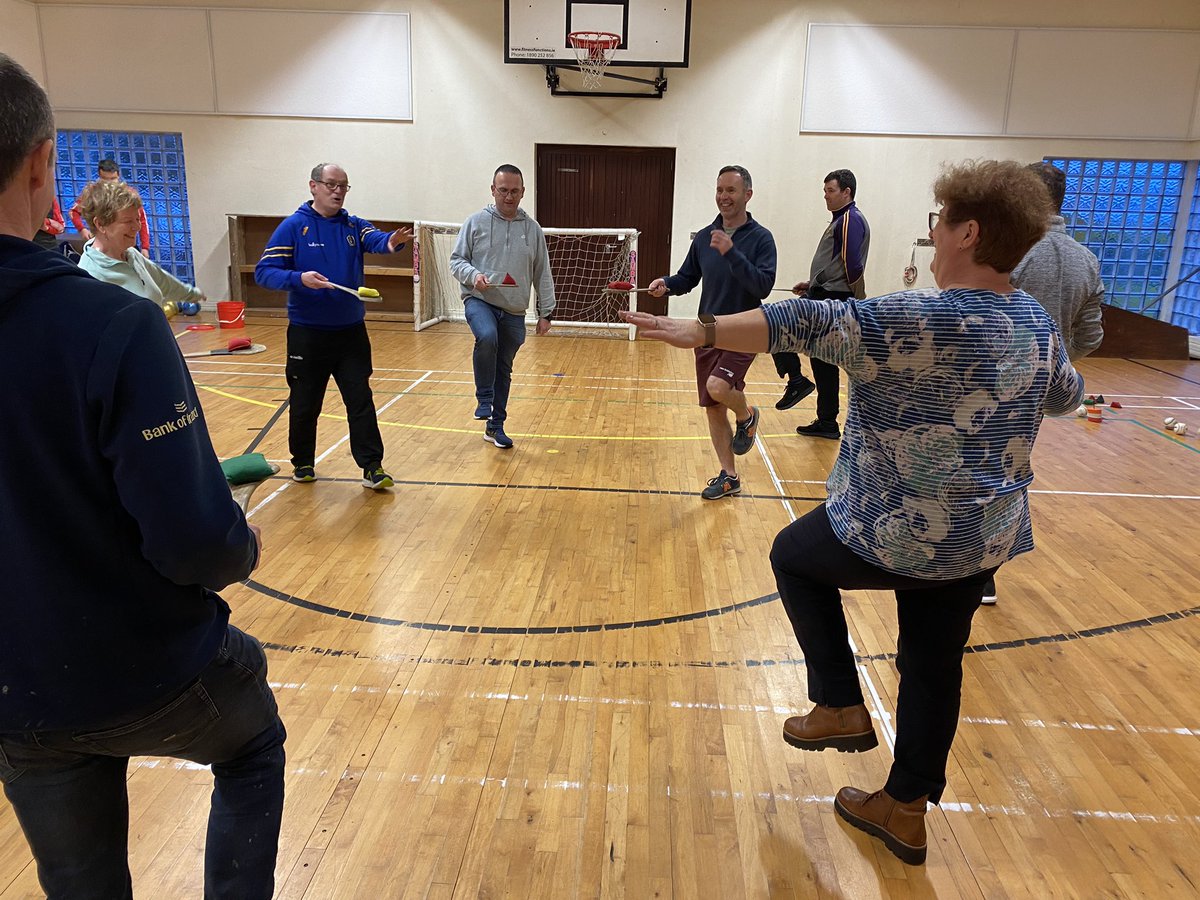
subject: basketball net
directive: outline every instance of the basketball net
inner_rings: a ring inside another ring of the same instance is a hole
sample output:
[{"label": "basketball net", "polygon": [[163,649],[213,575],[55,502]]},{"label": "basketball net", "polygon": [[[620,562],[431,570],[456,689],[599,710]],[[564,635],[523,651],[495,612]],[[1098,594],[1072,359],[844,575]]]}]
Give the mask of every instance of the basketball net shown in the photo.
[{"label": "basketball net", "polygon": [[568,35],[568,41],[575,53],[578,66],[583,76],[583,84],[586,89],[593,90],[600,86],[604,73],[621,41],[620,35],[606,32],[573,32]]}]

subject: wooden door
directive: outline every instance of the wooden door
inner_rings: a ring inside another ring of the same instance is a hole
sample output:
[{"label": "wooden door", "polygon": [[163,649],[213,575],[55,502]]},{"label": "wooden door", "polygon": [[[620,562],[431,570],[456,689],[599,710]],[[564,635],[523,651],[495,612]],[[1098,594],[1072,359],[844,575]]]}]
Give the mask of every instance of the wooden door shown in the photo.
[{"label": "wooden door", "polygon": [[[653,278],[672,273],[670,252],[675,162],[675,148],[618,147],[591,145],[538,145],[536,151],[536,218],[543,227],[584,228],[633,227],[639,231],[638,250],[638,286],[646,286]],[[658,314],[666,314],[666,300],[639,294],[638,308]]]}]

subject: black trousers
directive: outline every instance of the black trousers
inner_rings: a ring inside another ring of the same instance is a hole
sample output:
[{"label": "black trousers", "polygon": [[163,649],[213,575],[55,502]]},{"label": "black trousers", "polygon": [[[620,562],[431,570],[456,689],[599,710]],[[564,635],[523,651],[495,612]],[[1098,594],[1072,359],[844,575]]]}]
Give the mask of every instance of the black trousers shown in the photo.
[{"label": "black trousers", "polygon": [[[835,422],[840,412],[840,378],[838,366],[815,358],[810,358],[814,381],[816,385],[816,407],[817,419],[823,422]],[[790,381],[804,379],[799,357],[796,353],[787,351],[772,354],[778,375]],[[805,296],[811,299],[846,299],[853,296],[852,292],[828,291],[819,286],[811,286]]]},{"label": "black trousers", "polygon": [[369,380],[373,371],[370,344],[365,324],[361,323],[349,328],[334,330],[322,330],[294,324],[288,325],[286,375],[290,390],[289,427],[289,445],[293,466],[314,466],[317,426],[329,377],[333,377],[346,407],[352,456],[361,469],[372,469],[381,465],[384,451]]},{"label": "black trousers", "polygon": [[824,503],[777,534],[770,557],[781,598],[803,652],[808,679],[809,698],[813,703],[836,708],[864,703],[839,590],[886,589],[895,591],[899,626],[897,665],[900,675],[897,704],[895,757],[885,788],[897,800],[907,803],[925,795],[936,804],[945,788],[946,766],[959,717],[963,652],[970,635],[972,617],[980,604],[985,582],[995,573],[994,567],[955,581],[932,581],[888,572],[859,557],[835,536]]}]

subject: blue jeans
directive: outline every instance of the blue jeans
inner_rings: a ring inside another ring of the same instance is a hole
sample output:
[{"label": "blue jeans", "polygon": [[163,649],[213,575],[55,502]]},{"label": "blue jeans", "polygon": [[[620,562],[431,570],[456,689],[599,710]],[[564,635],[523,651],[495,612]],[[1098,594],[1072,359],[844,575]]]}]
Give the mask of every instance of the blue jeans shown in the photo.
[{"label": "blue jeans", "polygon": [[511,382],[512,367],[517,351],[526,339],[526,328],[524,316],[507,312],[475,297],[467,297],[464,302],[465,315],[474,337],[473,366],[477,400],[480,405],[490,404],[492,412],[487,424],[487,428],[494,428],[505,422]]},{"label": "blue jeans", "polygon": [[116,900],[133,897],[127,857],[128,827],[127,765],[132,755],[170,756],[210,765],[214,778],[205,854],[205,898],[270,899],[274,888],[274,872],[283,803],[284,743],[286,733],[266,678],[266,659],[259,642],[231,625],[216,658],[181,693],[159,706],[123,721],[81,730],[0,734],[0,779],[35,857],[40,883],[50,899],[65,897]]}]

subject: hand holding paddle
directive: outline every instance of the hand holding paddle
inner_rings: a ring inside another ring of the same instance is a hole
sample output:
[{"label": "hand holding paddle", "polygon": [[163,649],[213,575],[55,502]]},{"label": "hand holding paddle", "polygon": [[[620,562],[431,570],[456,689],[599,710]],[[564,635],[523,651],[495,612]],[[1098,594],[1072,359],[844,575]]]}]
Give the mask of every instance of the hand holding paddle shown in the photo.
[{"label": "hand holding paddle", "polygon": [[637,288],[630,282],[622,281],[609,282],[606,288],[607,291],[617,292],[640,293],[644,292],[648,293],[652,293],[652,288],[647,287],[643,288]]}]

